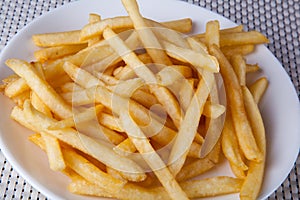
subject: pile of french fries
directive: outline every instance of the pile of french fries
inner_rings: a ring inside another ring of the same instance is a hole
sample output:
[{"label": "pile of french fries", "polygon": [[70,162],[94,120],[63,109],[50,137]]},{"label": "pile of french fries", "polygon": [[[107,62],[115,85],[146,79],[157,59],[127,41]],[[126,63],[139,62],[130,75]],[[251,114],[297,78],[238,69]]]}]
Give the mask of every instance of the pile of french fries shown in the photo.
[{"label": "pile of french fries", "polygon": [[[143,17],[135,0],[121,0],[129,15],[105,19],[96,14],[90,14],[89,22],[80,30],[32,35],[33,43],[41,49],[34,52],[35,61],[29,62],[17,59],[8,59],[5,64],[16,73],[2,80],[1,91],[16,104],[11,113],[11,118],[34,132],[28,139],[47,153],[50,169],[62,172],[70,177],[69,191],[76,194],[125,199],[190,199],[236,193],[240,193],[240,199],[254,199],[258,197],[263,180],[266,154],[265,130],[258,104],[268,85],[268,80],[264,77],[248,85],[246,75],[260,70],[258,64],[247,64],[245,56],[255,50],[255,45],[269,42],[264,35],[255,31],[244,32],[242,25],[220,30],[219,21],[207,22],[205,33],[189,36],[181,34],[191,32],[193,22],[188,18],[161,23]],[[228,161],[235,177],[221,176],[202,179],[195,178],[219,165],[224,158]],[[224,82],[227,104],[221,96],[220,80]]]}]

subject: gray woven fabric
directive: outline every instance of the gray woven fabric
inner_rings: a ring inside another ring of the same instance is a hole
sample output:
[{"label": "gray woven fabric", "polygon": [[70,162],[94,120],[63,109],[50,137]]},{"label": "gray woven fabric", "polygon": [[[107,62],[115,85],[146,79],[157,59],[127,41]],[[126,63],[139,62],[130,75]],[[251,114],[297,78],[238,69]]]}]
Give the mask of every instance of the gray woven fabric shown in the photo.
[{"label": "gray woven fabric", "polygon": [[[239,24],[243,24],[246,29],[255,29],[266,35],[270,40],[268,47],[281,63],[289,75],[297,91],[298,97],[300,97],[300,86],[299,82],[300,72],[300,50],[299,46],[300,34],[300,5],[299,0],[211,0],[185,0],[189,3],[201,6],[222,15]],[[38,0],[34,1],[26,0],[13,0],[7,1],[1,0],[0,5],[0,52],[10,39],[23,27],[35,18],[53,9],[71,1],[69,0]],[[14,170],[10,164],[0,151],[0,167],[1,171],[0,192],[0,199],[46,199],[46,197],[35,189],[29,184]],[[281,185],[268,199],[300,199],[299,190],[300,168],[300,155],[298,158],[292,170],[286,180]]]}]

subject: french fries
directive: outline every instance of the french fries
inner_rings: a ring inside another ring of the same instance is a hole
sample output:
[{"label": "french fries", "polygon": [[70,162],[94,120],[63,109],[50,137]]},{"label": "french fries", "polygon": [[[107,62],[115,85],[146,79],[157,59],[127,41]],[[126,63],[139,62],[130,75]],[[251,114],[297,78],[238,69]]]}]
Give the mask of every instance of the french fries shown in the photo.
[{"label": "french fries", "polygon": [[234,122],[234,126],[237,131],[238,140],[242,150],[245,156],[250,160],[261,161],[261,153],[257,146],[255,139],[253,135],[251,127],[247,118],[246,112],[244,106],[244,102],[242,98],[242,94],[240,85],[231,65],[226,58],[219,48],[214,44],[210,49],[213,55],[217,57],[220,63],[221,69],[221,73],[224,80],[228,96],[228,101],[230,105],[232,116]]},{"label": "french fries", "polygon": [[[28,138],[47,153],[50,169],[60,171],[70,177],[69,191],[76,194],[123,199],[183,199],[209,197],[232,193],[240,193],[240,199],[254,199],[258,197],[263,180],[266,156],[266,141],[263,120],[257,105],[265,92],[268,84],[267,78],[263,77],[248,86],[247,73],[257,73],[260,69],[259,65],[247,63],[246,55],[254,51],[255,45],[268,42],[267,38],[257,31],[243,31],[243,26],[221,29],[218,21],[211,21],[206,24],[206,32],[191,36],[183,36],[179,32],[186,33],[192,31],[192,21],[187,18],[162,23],[147,19],[140,12],[139,6],[135,0],[121,0],[129,16],[120,16],[103,19],[99,14],[91,13],[87,24],[80,30],[36,34],[32,36],[33,43],[41,49],[34,52],[36,61],[30,63],[24,60],[8,59],[5,64],[16,73],[4,79],[0,89],[6,96],[16,103],[11,113],[11,118],[25,127],[35,132]],[[236,177],[220,176],[197,180],[197,176],[219,166],[220,155],[224,155]],[[224,80],[225,91],[221,91],[217,83]],[[226,93],[227,106],[221,94]]]},{"label": "french fries", "polygon": [[65,103],[65,102],[49,84],[38,75],[36,71],[31,64],[28,63],[24,61],[12,59],[6,61],[7,66],[8,66],[16,72],[20,77],[24,78],[27,84],[39,97],[53,112],[62,118],[66,118],[72,116],[72,114],[71,107]]},{"label": "french fries", "polygon": [[[249,169],[244,183],[241,189],[240,196],[241,199],[254,199],[258,197],[262,183],[263,179],[263,175],[265,166],[266,152],[266,147],[265,130],[262,118],[260,113],[256,102],[252,95],[246,86],[242,87],[243,95],[245,101],[245,105],[251,125],[252,125],[254,136],[257,142],[259,148],[262,153],[262,161],[258,163],[256,162],[250,161],[249,165]],[[255,185],[251,184],[255,181]]]}]

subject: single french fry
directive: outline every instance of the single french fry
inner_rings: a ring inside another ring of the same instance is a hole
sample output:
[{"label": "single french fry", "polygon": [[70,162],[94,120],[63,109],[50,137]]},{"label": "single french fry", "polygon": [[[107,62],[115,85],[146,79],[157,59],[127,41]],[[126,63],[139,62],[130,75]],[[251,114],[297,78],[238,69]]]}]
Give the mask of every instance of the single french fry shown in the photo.
[{"label": "single french fry", "polygon": [[[45,104],[34,91],[31,91],[30,96],[30,100],[33,107],[37,110],[41,112],[50,117],[52,117],[52,115],[51,111],[47,105],[45,105]],[[39,74],[44,78],[42,73],[40,70]]]},{"label": "single french fry", "polygon": [[[84,41],[96,36],[100,36],[103,32],[103,31],[107,26],[115,30],[119,28],[125,29],[129,29],[133,28],[133,24],[131,19],[127,16],[120,16],[122,17],[117,17],[104,19],[99,22],[91,24],[86,25],[81,31],[80,36],[81,41]],[[177,20],[165,22],[162,22],[161,24],[175,30],[176,31],[183,32],[190,31],[191,29],[191,20],[189,19],[184,19],[180,20]],[[179,24],[183,23],[187,26],[185,27],[179,27]],[[152,21],[147,19],[145,19],[148,23],[152,23]]]},{"label": "single french fry", "polygon": [[163,45],[167,52],[169,56],[179,60],[185,62],[192,64],[194,66],[203,68],[206,70],[213,72],[218,72],[219,70],[219,66],[217,60],[212,56],[208,54],[204,54],[203,52],[196,52],[190,49],[188,49],[182,48],[168,42],[164,41],[163,40]]},{"label": "single french fry", "polygon": [[112,130],[118,131],[119,132],[124,132],[124,131],[120,125],[120,123],[119,119],[114,116],[111,115],[103,112],[100,112],[98,115],[98,120],[100,123],[101,124],[111,129]]},{"label": "single french fry", "polygon": [[55,171],[61,171],[65,169],[66,167],[66,165],[62,154],[60,145],[58,139],[46,133],[41,133],[42,137],[45,142],[45,145],[48,158],[49,162],[50,168]]},{"label": "single french fry", "polygon": [[65,62],[65,64],[63,66],[64,71],[70,76],[72,80],[76,80],[76,83],[80,85],[81,86],[83,85],[88,88],[91,87],[98,85],[105,85],[102,81],[93,76],[92,76],[87,72],[84,70],[82,70],[78,67],[70,62]]},{"label": "single french fry", "polygon": [[36,133],[32,134],[28,136],[28,140],[32,142],[44,151],[45,151],[45,142],[44,142],[40,133]]},{"label": "single french fry", "polygon": [[[60,129],[74,127],[76,123],[80,123],[84,122],[89,121],[96,118],[97,114],[103,109],[103,106],[101,105],[97,105],[93,107],[91,107],[82,112],[76,111],[73,115],[73,116],[62,120],[58,122],[53,126],[47,127],[50,129]],[[78,112],[80,113],[77,113]]]},{"label": "single french fry", "polygon": [[254,100],[257,104],[261,101],[260,100],[265,92],[268,86],[268,81],[266,77],[262,77],[257,80],[251,85],[250,85],[249,89],[251,92],[253,96]]},{"label": "single french fry", "polygon": [[[215,145],[214,144],[212,148],[207,155],[204,156],[207,156],[213,163],[218,164],[220,160],[221,154],[221,144],[220,139],[218,140],[217,141]],[[201,153],[200,159],[201,158],[203,157]],[[202,154],[202,151],[201,152]]]},{"label": "single french fry", "polygon": [[90,24],[98,22],[101,20],[101,16],[95,13],[90,13],[89,16],[89,23],[92,23]]},{"label": "single french fry", "polygon": [[[233,46],[250,45],[254,45],[259,44],[268,43],[269,41],[264,35],[259,32],[255,31],[250,31],[246,32],[229,32],[221,34],[220,35],[220,47]],[[203,36],[199,35],[201,36],[195,36],[194,38],[203,42],[204,40]]]},{"label": "single french fry", "polygon": [[204,42],[199,41],[194,38],[190,37],[187,37],[187,42],[189,43],[190,47],[190,48],[202,53],[203,54],[208,54],[208,49]]},{"label": "single french fry", "polygon": [[187,181],[180,183],[183,189],[187,194],[189,198],[193,198],[210,197],[227,194],[233,193],[237,193],[240,191],[243,180],[230,177],[222,176],[218,176],[216,177],[199,180]]},{"label": "single french fry", "polygon": [[193,142],[190,147],[189,150],[188,155],[186,156],[190,157],[195,158],[200,158],[201,148],[202,146],[199,144],[195,142]]},{"label": "single french fry", "polygon": [[10,82],[5,86],[4,93],[7,97],[11,98],[16,96],[24,92],[25,91],[29,90],[29,88],[26,82],[23,78],[19,78],[15,80]]},{"label": "single french fry", "polygon": [[39,131],[36,127],[31,125],[27,120],[25,115],[22,109],[18,106],[14,106],[11,112],[10,117],[17,122],[23,126],[35,132],[39,132]]},{"label": "single french fry", "polygon": [[50,47],[38,50],[34,52],[34,56],[38,61],[43,63],[50,60],[54,60],[62,57],[74,54],[87,47],[87,44],[74,44],[76,45],[72,45],[60,46]]},{"label": "single french fry", "polygon": [[136,150],[137,150],[135,146],[131,141],[129,138],[127,138],[115,147],[114,146],[114,151],[121,155],[127,156],[131,154],[132,153],[136,152]]},{"label": "single french fry", "polygon": [[174,20],[167,22],[165,22],[161,23],[168,28],[178,32],[185,33],[187,33],[191,31],[192,29],[192,20],[189,18],[184,18],[182,19]]},{"label": "single french fry", "polygon": [[115,74],[115,78],[119,79],[120,80],[126,80],[137,77],[133,69],[132,69],[128,66],[124,66],[124,68],[123,66],[117,74]]},{"label": "single french fry", "polygon": [[113,177],[116,179],[118,179],[122,181],[126,181],[126,179],[124,179],[120,173],[116,170],[107,166],[106,165],[106,170],[107,174],[111,175]]},{"label": "single french fry", "polygon": [[48,116],[52,117],[52,115],[51,111],[43,102],[38,96],[35,92],[31,92],[30,99],[30,101],[33,107],[39,111],[47,115]]},{"label": "single french fry", "polygon": [[150,108],[154,105],[160,104],[159,103],[156,97],[149,92],[144,91],[140,89],[137,90],[133,93],[131,98],[139,103],[145,107],[149,109]]},{"label": "single french fry", "polygon": [[36,46],[43,47],[49,47],[65,45],[76,44],[82,44],[86,43],[82,41],[80,39],[80,31],[75,30],[75,31],[62,32],[52,33],[40,34],[36,34],[32,36],[33,42],[34,42]]},{"label": "single french fry", "polygon": [[255,31],[250,31],[246,32],[241,32],[231,33],[221,34],[220,37],[220,45],[221,47],[226,46],[243,45],[252,44],[257,44],[268,43],[269,41],[264,35],[259,32]]},{"label": "single french fry", "polygon": [[66,104],[66,103],[54,90],[47,82],[37,75],[37,73],[33,67],[33,66],[22,60],[11,59],[6,61],[6,64],[13,70],[21,77],[25,79],[27,84],[52,111],[59,116],[63,118],[66,118],[72,115],[72,111],[70,106]]},{"label": "single french fry", "polygon": [[2,80],[3,85],[8,85],[9,83],[14,81],[20,78],[17,74],[12,74],[8,76],[3,79]]},{"label": "single french fry", "polygon": [[227,93],[228,101],[231,110],[233,122],[237,135],[240,146],[247,159],[252,160],[259,162],[261,159],[261,153],[257,146],[250,124],[248,120],[243,101],[242,96],[242,92],[237,78],[230,64],[224,55],[217,46],[213,45],[210,48],[211,53],[217,58],[220,64],[220,71],[222,75],[225,84],[225,88]]},{"label": "single french fry", "polygon": [[250,161],[247,176],[242,186],[240,193],[240,199],[257,199],[260,191],[263,180],[265,167],[266,153],[266,147],[265,130],[263,121],[258,107],[251,93],[246,86],[242,87],[245,106],[253,132],[255,138],[257,142],[259,148],[262,154],[262,158],[261,162]]},{"label": "single french fry", "polygon": [[[101,21],[101,16],[97,14],[93,13],[90,13],[89,16],[89,23],[91,24]],[[98,37],[92,38],[88,40],[88,46],[90,46],[94,44],[100,40],[100,39],[99,35]]]},{"label": "single french fry", "polygon": [[[185,40],[185,36],[181,34],[176,31],[169,29],[163,26],[157,26],[154,28],[152,28],[153,31],[157,37],[160,41],[166,41],[176,45],[177,46],[184,48],[189,48],[189,45],[186,39]],[[170,60],[172,61],[171,58]]]},{"label": "single french fry", "polygon": [[189,164],[185,165],[177,175],[176,178],[177,181],[181,182],[197,176],[204,173],[209,170],[213,168],[215,165],[209,158],[205,157],[197,160]]},{"label": "single french fry", "polygon": [[224,54],[226,57],[230,57],[237,54],[246,55],[250,54],[251,53],[255,50],[255,46],[252,44],[249,44],[245,45],[241,45],[229,46],[225,46],[221,48],[221,50]]},{"label": "single french fry", "polygon": [[211,119],[215,119],[219,117],[225,112],[226,108],[222,105],[218,104],[213,104],[211,101],[207,101],[205,104],[203,111],[203,115],[204,115],[211,118]]},{"label": "single french fry", "polygon": [[[59,141],[54,137],[45,133],[41,133],[41,136],[44,141],[44,149],[46,152],[48,157],[50,168],[55,171],[61,171],[65,169],[66,167],[65,161],[64,161],[60,146]],[[34,139],[30,138],[32,139],[28,138],[32,141]]]},{"label": "single french fry", "polygon": [[181,84],[181,87],[179,93],[179,99],[180,105],[185,113],[191,101],[194,94],[194,84],[195,80],[194,79],[190,79],[188,80],[183,80]]},{"label": "single french fry", "polygon": [[260,66],[259,68],[258,64],[246,64],[246,72],[249,73],[256,72],[260,70]]},{"label": "single french fry", "polygon": [[129,17],[125,17],[121,16],[122,17],[107,18],[100,21],[96,23],[86,25],[81,31],[80,36],[81,41],[84,41],[96,36],[102,34],[104,29],[108,26],[114,29],[123,28],[132,28],[133,26],[131,19]]},{"label": "single french fry", "polygon": [[222,133],[222,150],[225,156],[229,161],[231,163],[237,167],[243,170],[243,171],[248,170],[248,166],[245,163],[243,159],[244,156],[241,153],[241,152],[235,130],[233,124],[231,115],[230,111],[227,111],[226,119]]},{"label": "single french fry", "polygon": [[[243,30],[243,25],[240,25],[236,26],[229,28],[220,29],[220,34],[233,33],[238,32],[242,32]],[[196,38],[205,38],[205,33],[202,33],[194,35],[191,37]]]},{"label": "single french fry", "polygon": [[242,32],[243,30],[243,25],[236,25],[238,26],[233,26],[235,27],[221,29],[220,32],[222,34],[227,33]]},{"label": "single french fry", "polygon": [[207,46],[213,45],[214,44],[218,46],[219,46],[220,42],[220,31],[219,33],[220,26],[218,21],[216,20],[212,21],[210,21],[206,23],[205,42],[206,41]]},{"label": "single french fry", "polygon": [[237,77],[241,86],[245,86],[246,84],[246,63],[243,57],[241,57],[243,56],[238,54],[231,57],[231,63]]},{"label": "single french fry", "polygon": [[238,178],[245,179],[246,177],[246,175],[247,171],[245,171],[238,166],[237,166],[233,163],[229,161],[229,163],[231,170],[236,177]]},{"label": "single french fry", "polygon": [[174,84],[174,82],[188,78],[191,78],[192,76],[192,69],[186,66],[178,65],[172,65],[164,68],[156,74],[157,79],[159,84],[163,85],[164,86],[168,86]]}]

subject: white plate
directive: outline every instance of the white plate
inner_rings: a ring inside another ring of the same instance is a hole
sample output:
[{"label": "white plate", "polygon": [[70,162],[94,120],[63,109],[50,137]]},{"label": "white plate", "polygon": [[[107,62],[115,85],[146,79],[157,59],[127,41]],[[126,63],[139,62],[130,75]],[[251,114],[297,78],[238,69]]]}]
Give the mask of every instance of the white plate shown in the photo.
[{"label": "white plate", "polygon": [[[300,108],[298,98],[294,88],[288,76],[281,65],[268,49],[263,46],[259,46],[254,54],[248,57],[248,62],[259,63],[263,70],[261,74],[268,77],[270,83],[269,87],[260,104],[261,109],[266,128],[267,140],[267,163],[265,173],[265,178],[260,196],[260,200],[266,198],[282,183],[289,173],[298,155],[300,140]],[[83,197],[70,194],[67,190],[68,179],[59,173],[50,171],[46,157],[42,151],[28,141],[27,138],[30,132],[11,120],[9,116],[12,107],[12,103],[5,97],[0,95],[1,114],[0,121],[1,138],[0,143],[2,152],[13,166],[27,181],[44,194],[51,199],[80,199]],[[40,17],[29,24],[16,35],[9,43],[2,52],[0,59],[0,78],[3,78],[12,72],[4,65],[5,60],[9,58],[19,58],[31,61],[34,49],[31,39],[32,34],[76,29],[80,29],[88,20],[88,14],[92,12],[101,14],[103,18],[127,14],[121,4],[120,0],[98,0],[96,1],[84,0],[68,4],[58,9],[56,9]],[[140,0],[141,13],[146,17],[161,21],[169,20],[188,17],[192,18],[195,24],[194,33],[204,31],[205,23],[210,20],[215,19],[221,21],[221,27],[230,27],[236,25],[223,17],[197,6],[191,5],[183,2],[166,0],[151,0],[153,1]],[[224,164],[206,176],[229,173],[228,167]],[[238,195],[228,195],[216,199],[237,199]]]}]

